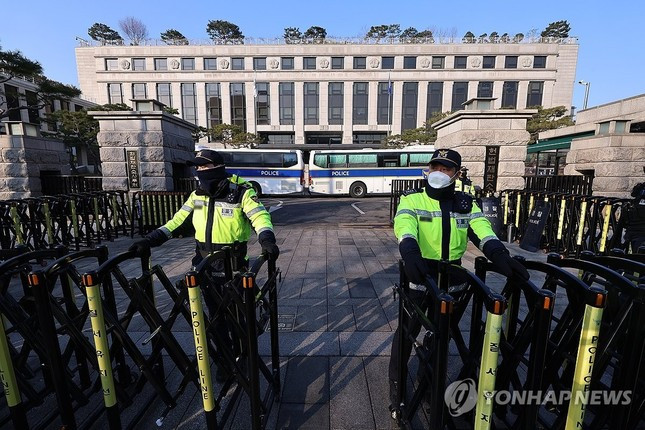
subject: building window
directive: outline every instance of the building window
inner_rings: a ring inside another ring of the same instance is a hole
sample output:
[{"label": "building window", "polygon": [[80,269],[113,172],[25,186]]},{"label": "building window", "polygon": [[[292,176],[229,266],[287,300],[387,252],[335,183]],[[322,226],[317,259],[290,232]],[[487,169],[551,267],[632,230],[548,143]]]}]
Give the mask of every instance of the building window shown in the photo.
[{"label": "building window", "polygon": [[625,133],[627,122],[628,121],[616,121],[615,124],[615,128],[614,132],[617,133]]},{"label": "building window", "polygon": [[146,70],[145,63],[145,58],[133,58],[132,61],[132,65],[133,71],[142,71]]},{"label": "building window", "polygon": [[[362,132],[354,132],[353,135],[353,144],[372,145],[380,145],[387,136],[387,133],[383,132],[379,133],[369,132],[366,133]],[[366,155],[355,154],[355,156],[363,158],[356,161],[363,161],[363,165],[368,164],[364,162],[371,162],[372,166],[376,167],[377,164],[373,158],[373,155],[364,154]],[[350,157],[350,162],[352,161]]]},{"label": "building window", "polygon": [[182,58],[181,61],[181,66],[182,70],[195,70],[195,59],[193,58]]},{"label": "building window", "polygon": [[366,69],[366,57],[354,57],[353,60],[353,68],[356,69]]},{"label": "building window", "polygon": [[170,83],[157,83],[156,86],[157,96],[157,100],[170,108],[172,106],[171,85]]},{"label": "building window", "polygon": [[28,115],[29,123],[36,124],[40,124],[40,120],[39,107],[38,109],[39,102],[37,93],[32,91],[26,90],[25,95],[27,106],[37,106],[27,109]]},{"label": "building window", "polygon": [[393,105],[393,84],[390,82],[379,82],[378,86],[377,109],[377,124],[386,124],[391,125],[392,121]]},{"label": "building window", "polygon": [[222,104],[220,88],[220,83],[207,83],[205,88],[206,92],[206,98],[207,118],[208,126],[213,127],[217,125],[222,124]]},{"label": "building window", "polygon": [[[4,95],[6,99],[7,109],[9,112],[9,121],[21,121],[21,110],[16,109],[20,107],[20,96],[17,87],[8,84],[4,84]],[[108,89],[110,88],[110,84],[108,84]]]},{"label": "building window", "polygon": [[[261,133],[260,135],[263,137],[267,144],[272,145],[281,145],[294,144],[294,133]],[[286,158],[291,156],[291,154],[284,154],[285,160],[284,165],[290,164]]]},{"label": "building window", "polygon": [[255,90],[256,90],[256,123],[260,125],[266,125],[270,124],[270,97],[269,82],[257,82]]},{"label": "building window", "polygon": [[231,66],[232,70],[244,70],[245,68],[244,62],[244,58],[240,57],[235,57],[231,59]]},{"label": "building window", "polygon": [[182,118],[187,121],[196,124],[197,122],[196,96],[195,89],[195,84],[181,84],[182,110]]},{"label": "building window", "polygon": [[245,133],[246,131],[246,104],[244,87],[245,87],[244,83],[230,83],[231,124],[240,126]]},{"label": "building window", "polygon": [[306,82],[304,85],[304,124],[318,124],[319,120],[318,118],[319,104],[319,83],[315,82]]},{"label": "building window", "polygon": [[334,69],[344,69],[344,57],[332,57],[331,60],[331,68]]},{"label": "building window", "polygon": [[279,85],[279,107],[280,125],[294,125],[294,107],[295,103],[294,86],[294,82],[281,82]]},{"label": "building window", "polygon": [[428,86],[427,109],[427,116],[428,118],[438,113],[442,113],[443,93],[443,82],[429,82]]},{"label": "building window", "polygon": [[368,95],[369,97],[368,82],[355,82],[353,88],[353,124],[363,125],[368,123]]},{"label": "building window", "polygon": [[293,70],[294,68],[294,57],[282,57],[281,60],[281,66],[282,70]]},{"label": "building window", "polygon": [[546,56],[534,56],[533,67],[534,68],[546,68]]},{"label": "building window", "polygon": [[467,56],[455,56],[454,61],[454,68],[457,69],[466,69],[467,67]]},{"label": "building window", "polygon": [[495,56],[485,56],[483,57],[482,68],[485,69],[493,69],[495,68],[496,58]]},{"label": "building window", "polygon": [[503,83],[502,99],[502,103],[501,108],[517,108],[518,81],[507,81]]},{"label": "building window", "polygon": [[468,82],[454,82],[453,86],[452,95],[452,100],[451,111],[456,111],[464,109],[463,104],[467,99],[468,89]]},{"label": "building window", "polygon": [[344,84],[341,82],[330,82],[328,89],[328,122],[330,125],[343,124],[344,106]]},{"label": "building window", "polygon": [[217,70],[217,59],[215,58],[204,58],[204,70]]},{"label": "building window", "polygon": [[445,61],[445,57],[443,56],[433,56],[432,59],[432,69],[443,69],[444,67]]},{"label": "building window", "polygon": [[308,70],[315,70],[316,68],[316,57],[303,57],[303,69]]},{"label": "building window", "polygon": [[404,59],[404,69],[416,69],[416,59],[418,59],[414,56],[405,56]]},{"label": "building window", "polygon": [[394,69],[394,57],[381,57],[381,68],[389,70]]},{"label": "building window", "polygon": [[531,81],[529,82],[526,107],[541,106],[542,104],[543,86],[544,82],[542,81]]},{"label": "building window", "polygon": [[108,88],[108,95],[109,103],[112,104],[116,104],[123,103],[123,97],[120,83],[115,83],[111,84],[107,84]]},{"label": "building window", "polygon": [[517,67],[518,57],[516,56],[506,56],[505,59],[505,68],[510,69],[516,69]]},{"label": "building window", "polygon": [[118,59],[114,58],[106,58],[105,61],[105,70],[109,71],[118,70]]},{"label": "building window", "polygon": [[418,82],[403,82],[403,89],[402,112],[402,121],[401,130],[413,129],[417,127],[417,112],[418,90]]},{"label": "building window", "polygon": [[493,96],[493,82],[491,81],[482,81],[478,83],[477,97],[487,97],[492,98]]},{"label": "building window", "polygon": [[266,70],[266,57],[256,57],[254,58],[253,59],[253,70]]},{"label": "building window", "polygon": [[167,67],[167,58],[155,58],[154,61],[154,66],[155,70],[158,70],[163,71],[168,70]]},{"label": "building window", "polygon": [[132,84],[132,90],[133,98],[138,99],[146,99],[147,97],[147,87],[145,83],[134,83],[136,84]]},{"label": "building window", "polygon": [[599,129],[598,134],[601,135],[608,134],[609,132],[609,130],[610,122],[603,122],[599,124]]}]

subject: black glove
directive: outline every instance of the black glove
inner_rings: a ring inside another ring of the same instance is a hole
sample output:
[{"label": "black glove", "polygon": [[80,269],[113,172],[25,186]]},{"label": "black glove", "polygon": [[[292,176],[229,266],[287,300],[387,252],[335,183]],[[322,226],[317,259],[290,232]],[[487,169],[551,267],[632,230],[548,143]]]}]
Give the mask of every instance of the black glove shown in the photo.
[{"label": "black glove", "polygon": [[262,248],[262,252],[267,254],[268,259],[275,261],[278,257],[280,252],[278,247],[276,244],[276,239],[274,233],[271,231],[265,231],[259,234],[259,242]]},{"label": "black glove", "polygon": [[523,264],[511,257],[507,250],[505,249],[502,251],[498,251],[489,256],[489,258],[493,264],[497,267],[502,274],[508,278],[515,276],[524,280],[529,280],[530,276]]},{"label": "black glove", "polygon": [[148,238],[144,238],[134,242],[129,248],[128,251],[135,251],[137,255],[141,256],[142,255],[151,253],[150,252],[151,247],[151,243]]},{"label": "black glove", "polygon": [[422,284],[424,283],[429,272],[428,264],[423,258],[417,241],[411,238],[406,238],[401,241],[399,245],[399,250],[404,262],[405,273],[410,281],[416,284]]}]

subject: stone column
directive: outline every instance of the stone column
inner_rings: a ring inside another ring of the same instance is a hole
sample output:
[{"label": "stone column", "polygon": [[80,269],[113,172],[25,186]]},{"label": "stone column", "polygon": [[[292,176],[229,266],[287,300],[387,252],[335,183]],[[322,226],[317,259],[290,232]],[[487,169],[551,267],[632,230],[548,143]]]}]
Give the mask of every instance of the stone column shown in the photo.
[{"label": "stone column", "polygon": [[[444,149],[452,149],[458,151],[462,157],[462,165],[469,169],[469,176],[475,185],[483,187],[484,183],[485,168],[486,146],[499,146],[499,160],[497,168],[497,182],[496,191],[507,189],[521,189],[525,188],[524,175],[527,146],[530,136],[526,129],[526,122],[537,110],[478,109],[481,105],[475,102],[482,100],[477,98],[466,102],[466,110],[459,111],[431,125],[437,130],[437,140],[435,144],[435,150]],[[488,99],[488,104],[492,105],[492,99]]]},{"label": "stone column", "polygon": [[[99,121],[100,131],[97,136],[102,166],[104,190],[156,191],[173,191],[173,163],[184,163],[194,156],[195,145],[191,134],[196,126],[173,115],[159,111],[90,111],[89,114]],[[136,151],[140,184],[140,188],[130,188],[126,155],[126,151]]]}]

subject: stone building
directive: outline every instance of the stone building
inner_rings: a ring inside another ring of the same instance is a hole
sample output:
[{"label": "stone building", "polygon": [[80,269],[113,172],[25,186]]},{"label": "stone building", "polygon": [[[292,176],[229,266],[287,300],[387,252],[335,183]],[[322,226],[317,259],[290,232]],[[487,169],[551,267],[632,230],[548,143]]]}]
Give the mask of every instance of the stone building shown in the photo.
[{"label": "stone building", "polygon": [[227,45],[212,42],[177,46],[150,41],[138,46],[91,46],[85,43],[76,49],[78,75],[83,97],[97,104],[128,102],[136,98],[152,98],[179,110],[182,119],[207,128],[222,123],[239,125],[246,131],[260,134],[268,144],[282,145],[378,144],[387,135],[419,127],[435,113],[460,110],[464,101],[477,97],[495,98],[492,108],[524,109],[528,106],[571,106],[578,51],[577,39],[527,40],[518,43],[466,43],[450,40],[435,40],[431,43],[404,43],[398,40],[326,40],[322,43],[286,44],[283,40],[259,41],[245,40],[245,44]]},{"label": "stone building", "polygon": [[593,194],[611,197],[627,197],[635,184],[645,181],[645,94],[640,95],[579,111],[574,126],[540,133],[537,145],[541,145],[542,151],[560,151],[567,156],[563,171],[564,175],[575,175],[584,174],[593,176]]}]

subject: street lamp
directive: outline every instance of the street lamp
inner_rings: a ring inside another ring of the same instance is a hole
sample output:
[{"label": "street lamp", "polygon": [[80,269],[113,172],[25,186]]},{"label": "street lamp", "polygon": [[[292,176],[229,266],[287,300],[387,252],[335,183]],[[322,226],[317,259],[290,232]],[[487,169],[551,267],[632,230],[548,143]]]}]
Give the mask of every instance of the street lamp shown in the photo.
[{"label": "street lamp", "polygon": [[585,81],[583,80],[579,80],[578,83],[585,86],[585,92],[583,104],[583,110],[587,108],[589,94],[590,82]]}]

